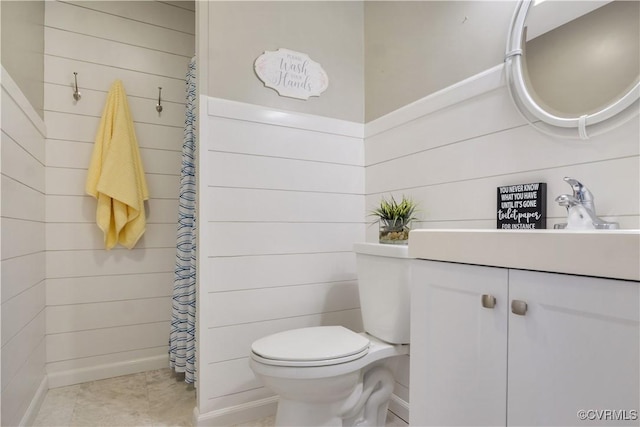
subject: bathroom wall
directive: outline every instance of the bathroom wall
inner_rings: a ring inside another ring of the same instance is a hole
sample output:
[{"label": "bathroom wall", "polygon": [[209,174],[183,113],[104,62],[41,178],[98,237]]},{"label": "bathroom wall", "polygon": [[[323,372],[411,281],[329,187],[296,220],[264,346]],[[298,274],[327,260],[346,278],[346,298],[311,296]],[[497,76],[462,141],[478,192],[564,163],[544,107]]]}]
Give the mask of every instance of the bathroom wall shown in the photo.
[{"label": "bathroom wall", "polygon": [[[363,27],[362,4],[346,2],[306,2],[303,10],[297,2],[200,2],[198,8],[209,8],[204,20],[210,36],[203,42],[209,43],[209,96],[201,96],[200,196],[199,219],[199,346],[198,421],[200,425],[229,425],[274,413],[276,397],[256,380],[247,361],[253,340],[278,331],[307,326],[341,324],[356,330],[362,330],[352,244],[365,238],[362,102]],[[283,47],[304,51],[326,68],[331,86],[321,97],[306,101],[280,97],[253,75],[253,61],[264,51]],[[244,88],[228,80],[236,73]]]},{"label": "bathroom wall", "polygon": [[45,129],[43,121],[13,80],[3,69],[1,102],[2,112],[1,195],[2,199],[1,220],[2,251],[1,272],[2,322],[1,341],[2,425],[18,425],[25,414],[30,403],[42,386],[46,391],[45,372],[45,162]]},{"label": "bathroom wall", "polygon": [[[623,228],[639,228],[639,125],[637,117],[622,127],[587,141],[562,139],[545,135],[526,124],[514,107],[504,84],[503,69],[500,65],[480,76],[460,83],[455,88],[435,94],[367,125],[366,152],[366,189],[368,206],[376,204],[381,196],[407,194],[421,203],[422,219],[416,226],[426,228],[496,228],[496,186],[533,182],[547,182],[548,228],[565,219],[566,211],[552,201],[556,196],[572,191],[562,178],[568,175],[579,179],[595,194],[597,211],[605,219],[619,221]],[[368,233],[368,240],[375,240],[375,233]]]},{"label": "bathroom wall", "polygon": [[[584,182],[595,193],[598,215],[620,222],[623,228],[639,228],[638,117],[620,129],[587,141],[561,139],[545,135],[528,126],[514,107],[504,83],[502,59],[505,44],[497,40],[482,53],[487,57],[495,59],[495,68],[488,67],[475,75],[366,124],[366,190],[368,207],[377,204],[381,196],[391,194],[412,196],[421,203],[423,221],[416,226],[432,228],[495,228],[496,186],[530,182],[548,182],[548,227],[565,219],[566,211],[552,201],[556,196],[571,191],[562,177],[572,176]],[[419,85],[422,79],[438,78],[431,72],[422,76],[408,76],[403,80],[389,81],[389,91]],[[456,70],[459,58],[445,55],[440,61],[443,69]],[[506,34],[510,22],[497,14],[490,22]],[[402,31],[412,35],[418,31],[419,22],[405,20]],[[412,44],[406,47],[414,57],[421,52]],[[482,29],[468,37],[483,38]],[[456,26],[449,26],[447,32],[460,32]],[[375,231],[369,230],[368,239],[375,240]],[[376,9],[377,1],[366,6]],[[388,48],[394,50],[400,42]]]},{"label": "bathroom wall", "polygon": [[366,123],[502,62],[506,46],[507,31],[516,3],[512,1],[371,1],[365,2],[365,77]]},{"label": "bathroom wall", "polygon": [[10,74],[20,90],[26,97],[39,116],[43,118],[43,104],[44,100],[43,81],[43,72],[44,30],[43,26],[44,16],[44,1],[15,1],[1,0],[2,18],[1,25],[3,34],[1,50],[2,63],[6,70]]},{"label": "bathroom wall", "polygon": [[[364,2],[286,1],[215,1],[209,7],[209,42],[208,57],[212,59],[208,76],[208,95],[231,100],[358,122],[362,122],[364,115],[364,84],[362,76],[364,72],[363,32]],[[320,63],[329,76],[329,88],[318,98],[311,98],[307,102],[279,96],[274,90],[265,88],[262,82],[255,76],[253,66],[254,60],[265,51],[274,51],[280,47],[307,53],[313,61]]]},{"label": "bathroom wall", "polygon": [[[43,16],[44,4],[40,2],[4,2],[0,4],[2,24],[2,64],[0,106],[1,147],[0,154],[0,244],[1,346],[0,401],[1,425],[15,425],[31,422],[47,387],[45,371],[45,191],[45,127],[42,117],[42,76]],[[29,35],[23,34],[22,29],[28,29]]]},{"label": "bathroom wall", "polygon": [[[45,25],[45,119],[47,125],[46,156],[46,225],[47,307],[46,312],[47,370],[52,387],[138,371],[168,366],[167,351],[175,253],[177,202],[183,133],[185,89],[184,78],[189,60],[194,54],[195,15],[193,2],[175,3],[149,1],[113,2],[52,2],[46,2]],[[110,251],[104,250],[102,233],[95,224],[95,200],[83,191],[94,139],[109,88],[115,79],[121,79],[127,92],[150,192],[146,233],[133,250],[116,247]],[[78,72],[78,83],[82,98],[76,103],[72,97],[73,72]],[[156,112],[159,85],[162,89],[162,114]]]}]

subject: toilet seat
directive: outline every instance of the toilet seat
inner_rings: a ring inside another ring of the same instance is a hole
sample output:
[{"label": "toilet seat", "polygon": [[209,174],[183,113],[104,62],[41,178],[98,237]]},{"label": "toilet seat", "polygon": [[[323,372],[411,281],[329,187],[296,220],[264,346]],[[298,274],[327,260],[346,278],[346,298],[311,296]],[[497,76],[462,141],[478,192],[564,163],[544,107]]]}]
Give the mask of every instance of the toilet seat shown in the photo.
[{"label": "toilet seat", "polygon": [[294,367],[317,367],[334,365],[349,362],[361,358],[367,354],[369,350],[370,340],[363,336],[341,326],[323,326],[290,330],[278,333],[259,339],[253,343],[251,357],[256,361],[268,365]]}]

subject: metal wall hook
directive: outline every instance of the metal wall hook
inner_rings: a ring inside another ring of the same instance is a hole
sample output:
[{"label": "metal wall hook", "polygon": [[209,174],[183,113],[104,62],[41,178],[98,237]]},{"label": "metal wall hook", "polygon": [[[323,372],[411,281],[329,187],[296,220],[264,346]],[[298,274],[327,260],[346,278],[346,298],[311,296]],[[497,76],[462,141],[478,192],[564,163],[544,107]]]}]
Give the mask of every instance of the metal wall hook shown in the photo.
[{"label": "metal wall hook", "polygon": [[161,93],[162,87],[158,87],[159,91],[158,99],[158,103],[156,106],[156,110],[158,113],[162,112],[163,108],[161,104]]},{"label": "metal wall hook", "polygon": [[75,83],[73,95],[74,100],[76,101],[80,100],[81,96],[81,94],[78,89],[77,76],[78,73],[77,72],[73,72],[74,76]]}]

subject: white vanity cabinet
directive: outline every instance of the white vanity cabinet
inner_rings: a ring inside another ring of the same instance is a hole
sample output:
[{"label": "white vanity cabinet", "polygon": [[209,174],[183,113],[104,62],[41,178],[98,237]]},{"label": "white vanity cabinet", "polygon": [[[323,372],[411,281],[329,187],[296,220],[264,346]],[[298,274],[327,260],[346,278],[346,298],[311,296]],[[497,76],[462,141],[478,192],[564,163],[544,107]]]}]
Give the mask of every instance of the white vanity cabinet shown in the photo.
[{"label": "white vanity cabinet", "polygon": [[[640,420],[637,416],[640,404],[640,283],[628,281],[517,270],[509,270],[509,300],[526,301],[528,310],[523,317],[509,312],[508,379],[508,400],[507,425],[640,425]],[[621,411],[614,416],[622,418],[620,423],[599,419],[580,422],[577,410],[607,410]]]},{"label": "white vanity cabinet", "polygon": [[[637,416],[640,403],[640,282],[433,261],[415,260],[412,271],[410,424],[415,426],[480,425],[503,426],[640,425]],[[578,410],[585,410],[588,420],[580,420]]]},{"label": "white vanity cabinet", "polygon": [[[506,425],[507,345],[507,327],[508,269],[417,260],[413,261],[412,270],[411,340],[410,359],[410,426],[480,425],[495,426]],[[494,309],[483,307],[481,301],[483,293],[495,298]]]}]

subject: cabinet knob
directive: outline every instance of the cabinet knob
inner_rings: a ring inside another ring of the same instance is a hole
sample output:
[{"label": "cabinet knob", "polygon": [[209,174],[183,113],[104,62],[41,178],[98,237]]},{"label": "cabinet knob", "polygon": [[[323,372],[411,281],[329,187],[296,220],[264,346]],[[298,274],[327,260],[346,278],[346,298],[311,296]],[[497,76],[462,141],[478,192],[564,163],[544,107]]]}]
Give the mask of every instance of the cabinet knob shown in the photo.
[{"label": "cabinet knob", "polygon": [[482,307],[490,309],[494,308],[496,304],[496,299],[494,296],[487,294],[483,294],[481,298]]},{"label": "cabinet knob", "polygon": [[523,316],[526,314],[527,310],[527,304],[525,301],[517,300],[512,300],[511,305],[511,309],[512,313],[518,315]]}]

